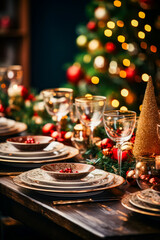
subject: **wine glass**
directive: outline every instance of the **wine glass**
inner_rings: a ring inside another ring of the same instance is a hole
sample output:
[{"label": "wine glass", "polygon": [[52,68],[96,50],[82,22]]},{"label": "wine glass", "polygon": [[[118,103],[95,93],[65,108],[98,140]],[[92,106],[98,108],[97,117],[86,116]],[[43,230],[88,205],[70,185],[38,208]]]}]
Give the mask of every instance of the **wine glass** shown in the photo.
[{"label": "wine glass", "polygon": [[105,111],[103,117],[105,129],[108,136],[111,140],[116,142],[116,146],[118,149],[118,167],[119,175],[121,175],[121,167],[122,155],[121,146],[124,142],[129,140],[134,130],[136,122],[136,112],[132,111],[112,110],[108,111]]},{"label": "wine glass", "polygon": [[49,115],[54,116],[56,117],[57,123],[58,140],[61,141],[61,125],[60,120],[61,122],[62,117],[66,116],[69,112],[71,107],[73,96],[73,90],[69,88],[56,88],[52,89],[48,89],[44,90],[41,92],[43,97],[46,109]]},{"label": "wine glass", "polygon": [[76,107],[77,115],[82,124],[83,124],[90,129],[90,133],[89,140],[90,145],[94,144],[93,143],[93,134],[95,127],[97,127],[101,122],[103,118],[103,113],[105,106],[106,101],[106,97],[102,96],[86,96],[82,97],[79,97],[75,98],[75,103]]}]

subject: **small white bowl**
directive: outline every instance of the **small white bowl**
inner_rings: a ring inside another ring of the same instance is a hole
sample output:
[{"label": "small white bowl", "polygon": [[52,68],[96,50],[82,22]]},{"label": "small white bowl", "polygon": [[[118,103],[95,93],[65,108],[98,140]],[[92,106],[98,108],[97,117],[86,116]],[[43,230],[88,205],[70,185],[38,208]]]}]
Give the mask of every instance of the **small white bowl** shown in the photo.
[{"label": "small white bowl", "polygon": [[[91,165],[87,164],[79,163],[52,163],[54,164],[49,164],[41,166],[41,169],[47,174],[52,177],[56,179],[63,180],[76,180],[81,179],[85,177],[91,172],[95,169],[95,167]],[[66,169],[70,169],[69,168],[73,171],[71,172],[65,172],[65,168]],[[64,172],[60,172],[62,169]]]},{"label": "small white bowl", "polygon": [[[35,135],[33,136],[22,136],[10,138],[6,140],[7,142],[11,144],[16,148],[22,151],[38,151],[42,150],[48,146],[53,140],[53,138],[48,136]],[[35,143],[26,143],[24,142],[28,139],[30,138],[34,139]]]}]

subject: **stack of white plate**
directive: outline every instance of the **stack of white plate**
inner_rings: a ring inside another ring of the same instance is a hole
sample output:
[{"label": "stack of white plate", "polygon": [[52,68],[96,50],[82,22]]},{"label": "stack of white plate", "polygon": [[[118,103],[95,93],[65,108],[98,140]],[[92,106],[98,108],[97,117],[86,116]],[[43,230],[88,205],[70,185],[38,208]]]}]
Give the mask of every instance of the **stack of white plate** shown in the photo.
[{"label": "stack of white plate", "polygon": [[2,117],[0,119],[0,136],[7,136],[19,133],[25,131],[27,129],[27,125],[23,123],[14,121],[14,120],[9,119]]},{"label": "stack of white plate", "polygon": [[59,180],[52,177],[47,174],[45,174],[43,170],[39,168],[35,168],[37,169],[30,170],[23,173],[18,176],[17,176],[12,180],[16,183],[15,184],[25,189],[27,189],[38,192],[39,193],[47,195],[63,197],[82,197],[91,195],[95,195],[100,193],[107,189],[113,188],[121,185],[124,181],[122,177],[99,169],[95,169],[84,178],[79,180],[71,180],[69,181]]},{"label": "stack of white plate", "polygon": [[122,200],[122,205],[128,209],[132,210],[134,212],[150,216],[155,217],[160,217],[160,192],[156,191],[152,189],[147,189],[126,195]]},{"label": "stack of white plate", "polygon": [[15,147],[8,143],[1,143],[0,146],[0,162],[6,165],[17,167],[37,167],[40,165],[51,162],[60,161],[64,160],[69,159],[77,155],[79,152],[76,148],[72,147],[66,146],[64,144],[54,141],[53,141],[44,149],[40,151],[22,151],[15,148]]}]

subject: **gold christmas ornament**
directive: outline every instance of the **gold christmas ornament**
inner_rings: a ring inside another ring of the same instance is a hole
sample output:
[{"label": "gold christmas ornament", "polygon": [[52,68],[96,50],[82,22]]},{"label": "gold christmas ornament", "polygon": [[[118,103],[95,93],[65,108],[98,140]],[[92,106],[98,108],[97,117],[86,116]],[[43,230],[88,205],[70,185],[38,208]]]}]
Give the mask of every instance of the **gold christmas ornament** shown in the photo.
[{"label": "gold christmas ornament", "polygon": [[108,13],[105,7],[99,6],[101,7],[98,7],[96,8],[94,13],[95,17],[99,20],[104,20],[105,21],[109,18]]},{"label": "gold christmas ornament", "polygon": [[142,108],[138,122],[134,147],[133,150],[133,154],[136,156],[149,156],[155,154],[160,154],[160,142],[158,138],[157,131],[157,124],[159,124],[159,120],[158,109],[155,96],[154,89],[151,77],[150,77],[148,82],[147,85],[143,101]]}]

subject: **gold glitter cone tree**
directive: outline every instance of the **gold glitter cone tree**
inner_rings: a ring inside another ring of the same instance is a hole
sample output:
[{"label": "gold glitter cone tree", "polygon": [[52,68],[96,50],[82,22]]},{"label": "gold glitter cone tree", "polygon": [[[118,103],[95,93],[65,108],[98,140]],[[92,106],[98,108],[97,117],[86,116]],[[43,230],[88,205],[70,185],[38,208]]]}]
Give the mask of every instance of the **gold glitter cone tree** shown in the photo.
[{"label": "gold glitter cone tree", "polygon": [[159,122],[159,118],[158,109],[155,96],[154,89],[151,76],[147,85],[143,101],[142,108],[138,122],[137,130],[136,135],[133,151],[134,156],[148,156],[154,154],[160,154],[160,142],[158,138],[157,131],[157,125]]}]

